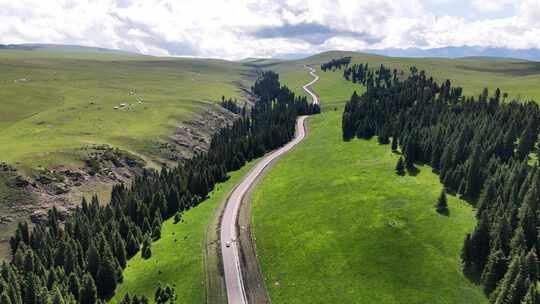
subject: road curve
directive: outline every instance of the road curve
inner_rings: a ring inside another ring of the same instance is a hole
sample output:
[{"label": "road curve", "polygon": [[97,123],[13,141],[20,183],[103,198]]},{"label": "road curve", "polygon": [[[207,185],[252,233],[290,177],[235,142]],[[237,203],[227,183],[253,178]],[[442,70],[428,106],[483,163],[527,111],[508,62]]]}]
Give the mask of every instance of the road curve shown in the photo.
[{"label": "road curve", "polygon": [[[304,139],[306,134],[305,125],[306,116],[300,116],[297,118],[295,138],[284,146],[272,152],[267,155],[255,165],[236,187],[228,198],[226,204],[221,221],[221,236],[220,234],[222,258],[227,292],[228,304],[247,304],[247,298],[241,270],[239,255],[239,249],[237,241],[238,237],[237,224],[236,226],[239,211],[242,200],[257,178],[271,162],[286,153],[292,148]],[[315,79],[303,87],[313,98],[314,104],[319,102],[317,97],[308,87],[319,79],[315,76],[314,69],[304,66],[310,70]]]},{"label": "road curve", "polygon": [[309,70],[310,70],[310,74],[315,78],[312,81],[307,84],[303,86],[304,91],[306,91],[312,98],[313,103],[315,104],[319,104],[319,100],[317,95],[312,91],[311,92],[310,86],[317,82],[319,80],[319,76],[315,74],[315,69],[310,67],[306,65],[304,65],[305,68]]}]

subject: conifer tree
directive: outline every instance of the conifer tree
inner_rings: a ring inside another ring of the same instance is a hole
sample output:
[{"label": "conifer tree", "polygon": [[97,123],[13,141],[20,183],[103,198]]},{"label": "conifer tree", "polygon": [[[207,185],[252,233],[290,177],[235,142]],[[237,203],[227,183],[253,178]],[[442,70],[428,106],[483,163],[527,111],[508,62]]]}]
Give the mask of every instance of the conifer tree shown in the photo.
[{"label": "conifer tree", "polygon": [[126,251],[127,255],[127,257],[131,257],[135,255],[138,252],[139,248],[139,243],[136,239],[132,232],[130,231],[128,235],[127,247]]},{"label": "conifer tree", "polygon": [[55,287],[53,292],[52,303],[53,304],[64,304],[65,302],[63,297],[58,287]]},{"label": "conifer tree", "polygon": [[530,284],[528,291],[524,298],[520,304],[536,304],[540,302],[540,298],[537,293],[536,284]]},{"label": "conifer tree", "polygon": [[126,293],[122,299],[120,303],[123,304],[130,304],[132,303],[131,299],[129,295],[129,293]]},{"label": "conifer tree", "polygon": [[463,263],[464,273],[467,275],[471,275],[473,272],[473,250],[472,246],[471,235],[467,234],[464,240],[464,244],[462,248],[461,258]]},{"label": "conifer tree", "polygon": [[152,254],[151,249],[151,238],[147,235],[146,235],[143,242],[143,246],[142,248],[141,255],[143,259],[148,259],[150,258]]},{"label": "conifer tree", "polygon": [[472,262],[473,262],[477,271],[481,272],[483,269],[488,257],[490,250],[490,239],[489,232],[488,219],[487,214],[483,214],[472,235],[470,240],[471,242]]},{"label": "conifer tree", "polygon": [[154,299],[156,303],[157,304],[173,304],[175,303],[177,299],[177,295],[176,294],[175,289],[168,285],[164,288],[162,288],[160,284],[156,290]]},{"label": "conifer tree", "polygon": [[117,278],[116,270],[113,264],[111,256],[107,256],[100,265],[97,275],[97,288],[98,294],[100,298],[104,298],[110,295],[112,295],[116,287],[118,279]]},{"label": "conifer tree", "polygon": [[82,282],[82,286],[80,292],[80,297],[79,302],[82,304],[96,304],[98,299],[97,296],[97,291],[96,286],[92,277],[89,273],[86,273],[83,277]]},{"label": "conifer tree", "polygon": [[528,276],[532,283],[533,282],[537,282],[540,278],[540,273],[538,257],[537,257],[535,248],[533,247],[529,252],[526,257],[525,260],[526,265],[525,265]]},{"label": "conifer tree", "polygon": [[447,202],[446,191],[443,189],[438,199],[436,206],[436,211],[441,214],[446,215],[450,214],[449,213],[448,205]]},{"label": "conifer tree", "polygon": [[489,256],[488,261],[485,267],[481,278],[484,285],[484,292],[488,295],[495,289],[498,283],[503,277],[506,271],[507,267],[507,261],[504,254],[501,250],[497,250]]},{"label": "conifer tree", "polygon": [[7,295],[6,291],[5,291],[0,294],[0,303],[5,304],[12,304],[10,297]]},{"label": "conifer tree", "polygon": [[69,276],[68,289],[75,299],[79,299],[81,286],[80,287],[80,282],[77,275],[75,273],[71,273]]},{"label": "conifer tree", "polygon": [[86,259],[87,263],[86,270],[91,274],[93,278],[96,278],[99,267],[100,261],[100,257],[98,251],[93,243],[91,243],[86,254]]},{"label": "conifer tree", "polygon": [[519,142],[516,153],[519,159],[525,159],[531,151],[532,151],[537,140],[538,134],[537,128],[533,122],[530,122],[522,133],[520,137]]},{"label": "conifer tree", "polygon": [[39,286],[38,286],[36,281],[35,276],[33,273],[29,273],[28,275],[27,273],[24,283],[24,296],[23,300],[24,304],[37,304],[38,300]]}]

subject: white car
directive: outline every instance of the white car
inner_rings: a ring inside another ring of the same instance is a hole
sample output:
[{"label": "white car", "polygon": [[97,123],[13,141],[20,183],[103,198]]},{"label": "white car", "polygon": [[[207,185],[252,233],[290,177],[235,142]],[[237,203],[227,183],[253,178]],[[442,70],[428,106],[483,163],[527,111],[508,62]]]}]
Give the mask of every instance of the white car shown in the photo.
[{"label": "white car", "polygon": [[231,243],[230,242],[226,242],[226,244],[225,244],[228,249],[231,245]]}]

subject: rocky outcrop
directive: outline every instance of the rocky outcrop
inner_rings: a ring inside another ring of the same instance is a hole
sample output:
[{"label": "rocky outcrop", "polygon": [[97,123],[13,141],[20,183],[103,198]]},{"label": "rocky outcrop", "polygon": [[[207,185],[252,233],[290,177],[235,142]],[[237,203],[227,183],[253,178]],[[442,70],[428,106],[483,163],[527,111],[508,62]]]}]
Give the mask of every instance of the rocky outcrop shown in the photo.
[{"label": "rocky outcrop", "polygon": [[83,166],[77,167],[58,166],[49,168],[37,167],[33,169],[33,174],[26,176],[18,172],[16,167],[0,161],[0,173],[9,174],[7,181],[8,187],[32,194],[23,200],[10,201],[8,211],[0,209],[0,224],[12,223],[23,217],[28,217],[34,223],[39,224],[47,219],[47,210],[54,206],[63,214],[67,214],[78,205],[83,194],[89,193],[98,188],[106,188],[121,182],[128,183],[132,177],[142,172],[144,168],[149,167],[155,168],[160,166],[173,167],[180,161],[190,158],[197,153],[205,151],[209,148],[212,135],[224,126],[231,124],[238,115],[218,106],[213,106],[194,116],[192,120],[180,124],[172,135],[166,138],[157,139],[144,158],[140,155],[105,144],[96,144],[81,148]]}]

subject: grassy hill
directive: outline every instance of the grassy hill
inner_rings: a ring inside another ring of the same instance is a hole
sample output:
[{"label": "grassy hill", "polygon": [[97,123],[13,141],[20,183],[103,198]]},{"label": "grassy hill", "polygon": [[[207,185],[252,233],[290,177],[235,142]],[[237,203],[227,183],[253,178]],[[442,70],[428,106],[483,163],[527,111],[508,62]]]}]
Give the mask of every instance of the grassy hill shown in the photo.
[{"label": "grassy hill", "polygon": [[475,226],[473,209],[465,202],[453,197],[449,198],[450,216],[446,217],[436,213],[434,205],[442,188],[436,175],[427,167],[420,167],[419,175],[400,177],[393,172],[398,156],[391,153],[388,146],[379,146],[375,140],[343,142],[341,138],[341,104],[331,104],[338,107],[338,111],[330,110],[316,117],[311,117],[309,122],[310,134],[303,144],[279,161],[254,193],[252,222],[258,257],[272,303],[486,303],[480,287],[472,285],[461,273],[459,256],[464,235]]},{"label": "grassy hill", "polygon": [[[442,188],[438,178],[429,167],[422,166],[418,175],[401,177],[393,173],[398,156],[391,153],[389,147],[379,145],[376,141],[355,140],[344,143],[341,138],[341,117],[343,104],[354,90],[363,91],[362,87],[343,80],[341,72],[318,72],[322,80],[313,86],[321,98],[325,112],[309,120],[310,133],[306,141],[279,162],[260,184],[254,195],[252,221],[258,256],[272,303],[357,303],[487,303],[486,299],[480,287],[473,284],[462,274],[459,256],[465,234],[471,231],[476,222],[473,210],[469,204],[455,197],[450,197],[450,217],[444,217],[435,212],[434,205]],[[368,62],[373,66],[381,63],[406,70],[411,65],[424,69],[439,79],[449,79],[463,86],[466,94],[478,94],[485,86],[493,90],[498,86],[512,98],[540,100],[540,92],[534,84],[540,82],[540,70],[537,63],[516,60],[476,58],[452,60],[391,58],[353,53],[330,52],[286,64],[276,64],[270,67],[281,73],[280,78],[297,92],[301,93],[301,86],[311,79],[306,70],[301,68],[305,64],[316,66],[333,58],[352,55],[354,63]]]},{"label": "grassy hill", "polygon": [[[373,67],[377,67],[381,64],[407,72],[410,66],[415,66],[421,70],[425,70],[438,80],[451,79],[453,83],[462,86],[466,95],[479,95],[485,86],[493,92],[497,87],[508,93],[510,99],[528,100],[533,99],[540,102],[540,63],[536,62],[513,59],[479,58],[448,59],[440,58],[403,58],[389,57],[342,51],[329,51],[301,60],[292,61],[285,64],[277,63],[269,67],[280,73],[281,79],[295,89],[297,93],[304,94],[300,86],[311,78],[299,68],[306,64],[316,67],[333,59],[348,56],[352,56],[352,63],[368,63]],[[318,92],[328,98],[327,101],[344,100],[350,98],[351,89],[359,87],[343,80],[341,69],[335,72],[327,72],[325,78],[314,87]]]},{"label": "grassy hill", "polygon": [[248,73],[246,68],[232,63],[215,60],[181,59],[129,56],[117,61],[116,54],[95,55],[90,59],[88,53],[84,53],[81,58],[58,58],[47,52],[0,51],[0,66],[3,72],[0,76],[0,105],[3,109],[0,115],[0,141],[5,144],[0,147],[2,160],[12,163],[20,162],[23,170],[27,171],[38,165],[49,166],[78,164],[77,149],[92,143],[107,143],[123,149],[144,155],[156,138],[172,134],[178,122],[187,120],[194,114],[210,107],[223,95],[240,98],[242,94],[236,85],[243,80],[242,73]]},{"label": "grassy hill", "polygon": [[[135,159],[146,160],[148,165],[157,166],[156,161],[168,161],[168,154],[178,137],[178,126],[202,115],[220,108],[217,104],[222,95],[243,100],[242,86],[251,85],[252,69],[241,64],[220,60],[206,59],[153,57],[88,48],[46,46],[35,49],[0,49],[0,156],[0,162],[5,162],[17,169],[16,174],[20,174],[31,181],[48,169],[76,170],[88,165],[84,162],[95,152],[92,147],[105,144],[120,149],[120,153]],[[5,255],[6,239],[11,233],[17,219],[23,212],[27,216],[36,205],[33,201],[45,202],[47,207],[54,203],[55,196],[44,190],[33,196],[21,188],[8,187],[14,175],[0,172],[0,226],[0,240],[4,241],[0,248],[0,256]],[[98,177],[94,183],[85,180],[81,186],[72,188],[62,199],[78,202],[81,195],[99,192],[105,199],[110,190],[111,179],[107,185],[101,183],[108,177]],[[213,127],[212,122],[206,121],[192,127],[202,133]],[[181,140],[197,144],[202,140],[198,134],[187,134]],[[183,147],[176,145],[175,152]]]},{"label": "grassy hill", "polygon": [[220,184],[210,193],[209,198],[196,207],[184,213],[184,222],[174,224],[172,219],[165,222],[162,227],[161,239],[152,244],[152,257],[146,260],[141,257],[140,253],[128,261],[128,265],[123,274],[125,280],[118,287],[115,295],[110,302],[119,303],[127,292],[131,295],[145,295],[152,300],[158,284],[163,286],[168,284],[174,287],[178,296],[178,303],[206,303],[207,298],[205,248],[207,243],[206,234],[208,226],[215,217],[219,218],[218,209],[229,193],[249,170],[255,162],[247,163],[242,169],[230,174],[231,178],[224,183]]}]

